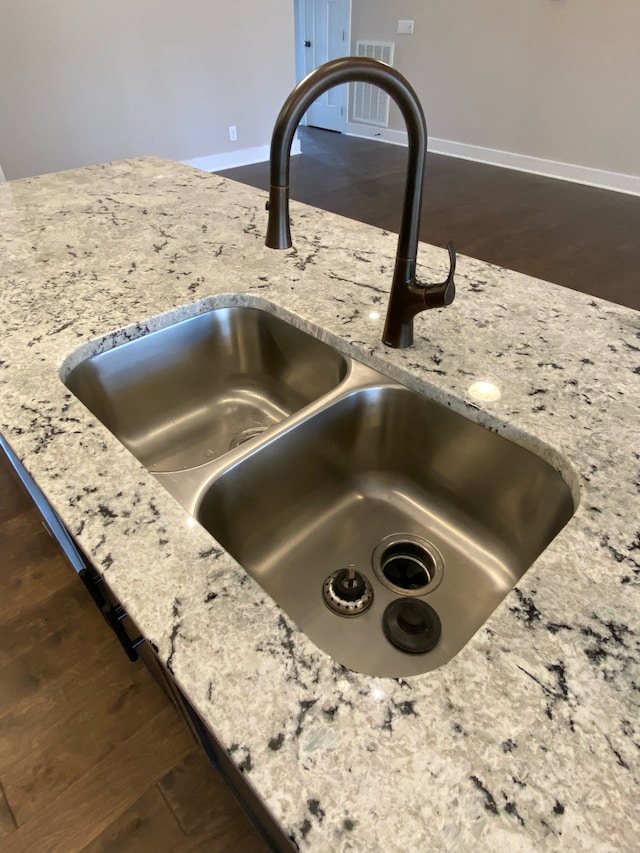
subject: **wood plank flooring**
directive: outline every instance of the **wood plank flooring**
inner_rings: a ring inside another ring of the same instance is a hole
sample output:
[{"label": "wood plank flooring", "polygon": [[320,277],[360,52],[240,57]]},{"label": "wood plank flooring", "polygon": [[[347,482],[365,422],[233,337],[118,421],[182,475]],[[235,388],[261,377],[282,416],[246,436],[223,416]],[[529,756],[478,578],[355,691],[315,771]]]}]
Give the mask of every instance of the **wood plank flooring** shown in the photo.
[{"label": "wood plank flooring", "polygon": [[0,462],[0,845],[2,853],[236,853],[266,853],[268,848],[216,772],[209,765],[169,701],[143,665],[130,663],[56,543],[47,534],[36,511],[2,454]]},{"label": "wood plank flooring", "polygon": [[[3,456],[0,460],[0,850],[5,853],[266,853],[267,848],[228,790],[196,747],[166,697],[142,665],[131,665],[64,557],[45,531],[37,514]],[[421,238],[441,246],[453,238],[460,252],[640,309],[640,199],[436,155],[429,155]],[[292,194],[301,200],[397,232],[403,193],[405,150],[312,129],[302,129],[303,155],[292,160]],[[268,168],[261,164],[228,171],[229,176],[264,189],[268,184]]]},{"label": "wood plank flooring", "polygon": [[[428,153],[420,236],[423,241],[444,247],[452,239],[459,252],[640,310],[640,198],[628,195],[435,154]],[[395,232],[399,227],[405,180],[406,148],[355,138],[313,128],[300,128],[302,154],[291,159],[291,198]],[[269,188],[268,164],[262,163],[220,173],[263,190]]]}]

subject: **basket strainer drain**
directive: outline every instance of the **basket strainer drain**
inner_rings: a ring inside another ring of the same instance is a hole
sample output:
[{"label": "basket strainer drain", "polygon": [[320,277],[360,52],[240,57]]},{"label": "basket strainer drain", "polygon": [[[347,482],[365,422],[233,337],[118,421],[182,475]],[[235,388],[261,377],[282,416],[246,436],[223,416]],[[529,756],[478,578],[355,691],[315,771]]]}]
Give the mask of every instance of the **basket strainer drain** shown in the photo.
[{"label": "basket strainer drain", "polygon": [[262,434],[268,428],[265,426],[253,426],[245,429],[236,434],[232,439],[229,445],[229,450],[234,449],[240,446],[255,437]]},{"label": "basket strainer drain", "polygon": [[329,609],[340,615],[347,616],[357,616],[369,608],[373,600],[373,590],[371,584],[367,578],[351,566],[336,571],[327,577],[323,585],[323,598]]}]

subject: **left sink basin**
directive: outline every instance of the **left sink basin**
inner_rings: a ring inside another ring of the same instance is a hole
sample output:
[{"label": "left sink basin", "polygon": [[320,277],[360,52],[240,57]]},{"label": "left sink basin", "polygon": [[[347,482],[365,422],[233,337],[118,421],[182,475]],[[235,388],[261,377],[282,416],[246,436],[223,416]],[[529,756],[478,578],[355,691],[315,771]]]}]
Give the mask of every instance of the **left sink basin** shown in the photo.
[{"label": "left sink basin", "polygon": [[250,440],[338,386],[348,371],[348,361],[330,346],[264,310],[251,307],[232,307],[215,309],[148,334],[86,359],[71,371],[64,382],[74,395],[152,472],[179,471],[200,466]]}]

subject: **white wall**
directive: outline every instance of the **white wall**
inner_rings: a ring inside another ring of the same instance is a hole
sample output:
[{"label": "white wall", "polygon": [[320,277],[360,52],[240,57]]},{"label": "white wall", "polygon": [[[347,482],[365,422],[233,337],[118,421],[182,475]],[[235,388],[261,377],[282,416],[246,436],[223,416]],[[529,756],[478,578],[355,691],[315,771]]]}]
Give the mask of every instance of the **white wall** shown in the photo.
[{"label": "white wall", "polygon": [[[295,81],[292,0],[103,0],[2,0],[0,7],[0,162],[8,179],[151,153],[180,161],[268,145],[276,114]],[[228,126],[237,126],[238,142],[229,142]]]},{"label": "white wall", "polygon": [[[616,173],[640,177],[640,0],[422,0],[353,0],[352,38],[392,40],[396,45],[394,65],[414,84],[425,109],[430,137],[452,142],[451,153],[472,146]],[[415,35],[406,37],[396,33],[397,18],[415,19]],[[401,117],[394,110],[391,127],[404,130]]]}]

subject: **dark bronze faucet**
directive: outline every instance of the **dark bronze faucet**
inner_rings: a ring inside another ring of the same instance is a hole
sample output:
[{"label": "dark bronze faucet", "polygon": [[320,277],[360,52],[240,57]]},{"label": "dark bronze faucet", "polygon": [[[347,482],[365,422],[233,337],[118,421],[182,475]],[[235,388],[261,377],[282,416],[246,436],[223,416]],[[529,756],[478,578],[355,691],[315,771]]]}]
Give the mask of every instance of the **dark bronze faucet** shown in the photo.
[{"label": "dark bronze faucet", "polygon": [[331,61],[317,68],[298,84],[286,100],[277,118],[271,141],[269,214],[266,241],[268,247],[282,249],[292,246],[289,218],[289,163],[291,146],[296,129],[304,113],[321,94],[338,84],[353,82],[363,82],[378,86],[397,103],[405,120],[408,136],[408,160],[404,202],[394,272],[382,341],[391,347],[404,348],[413,344],[413,317],[423,310],[450,305],[455,295],[454,277],[456,256],[453,244],[449,243],[450,270],[446,281],[440,284],[425,286],[416,281],[416,265],[427,137],[425,117],[415,91],[401,74],[386,64],[370,58],[346,57]]}]

